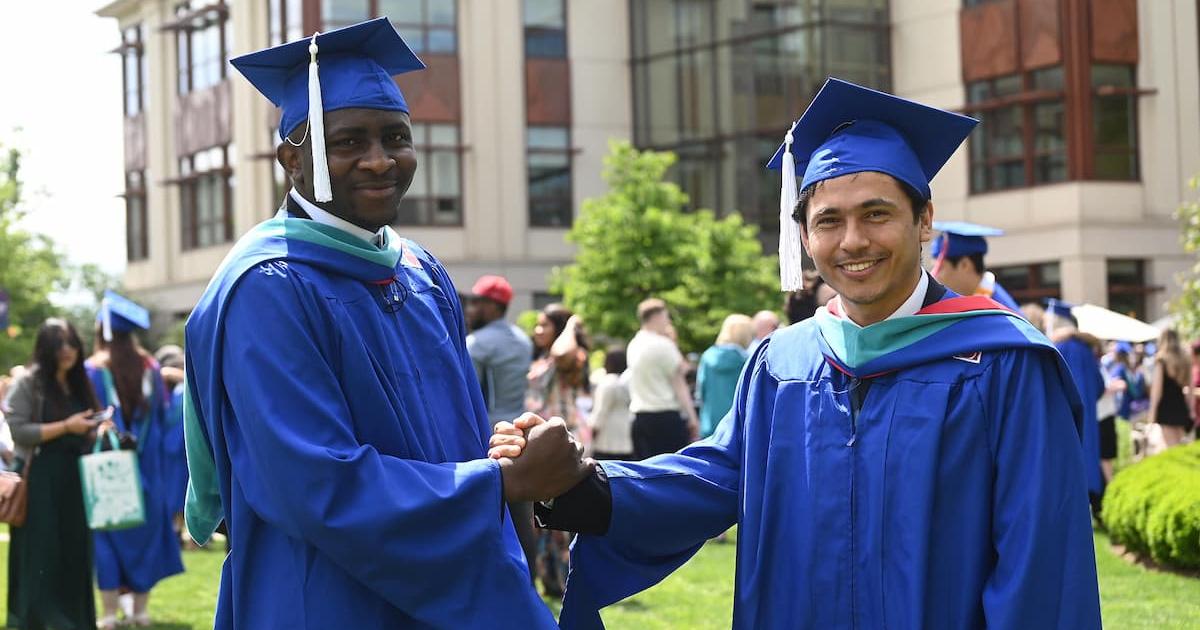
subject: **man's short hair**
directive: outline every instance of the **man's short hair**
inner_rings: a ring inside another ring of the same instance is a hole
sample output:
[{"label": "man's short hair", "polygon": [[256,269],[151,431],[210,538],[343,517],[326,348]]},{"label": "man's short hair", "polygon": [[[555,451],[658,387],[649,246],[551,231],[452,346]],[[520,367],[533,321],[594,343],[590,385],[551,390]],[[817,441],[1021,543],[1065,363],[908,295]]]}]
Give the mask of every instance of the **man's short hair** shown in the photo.
[{"label": "man's short hair", "polygon": [[663,300],[656,298],[649,298],[639,303],[637,309],[637,316],[640,323],[645,323],[659,314],[667,311],[667,305]]},{"label": "man's short hair", "polygon": [[946,257],[946,261],[956,266],[958,265],[963,258],[969,259],[976,274],[983,275],[986,269],[982,252],[964,256]]},{"label": "man's short hair", "polygon": [[[798,221],[802,229],[807,230],[806,218],[807,214],[807,208],[814,194],[827,180],[820,180],[809,185],[800,192],[796,206],[792,216],[794,220]],[[910,202],[912,209],[914,223],[918,222],[922,213],[929,202],[922,194],[909,184],[892,176],[888,175],[899,185]]]}]

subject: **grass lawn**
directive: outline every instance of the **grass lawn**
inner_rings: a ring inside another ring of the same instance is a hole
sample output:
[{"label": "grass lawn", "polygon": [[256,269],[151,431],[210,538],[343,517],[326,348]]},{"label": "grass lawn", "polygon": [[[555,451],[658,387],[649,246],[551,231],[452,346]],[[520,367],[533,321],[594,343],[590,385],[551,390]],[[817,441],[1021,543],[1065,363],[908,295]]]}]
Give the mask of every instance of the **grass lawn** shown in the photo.
[{"label": "grass lawn", "polygon": [[[721,629],[730,627],[735,544],[731,543],[710,543],[690,562],[663,583],[633,598],[606,609],[603,615],[608,627],[615,629]],[[1195,628],[1200,617],[1200,580],[1147,570],[1130,564],[1113,554],[1106,537],[1100,533],[1095,538],[1105,625],[1110,628],[1163,630]],[[202,550],[184,553],[187,573],[166,580],[154,591],[150,609],[161,630],[205,630],[210,629],[223,552]],[[5,592],[8,543],[0,543],[0,592]],[[4,601],[0,600],[0,619],[4,618]]]}]

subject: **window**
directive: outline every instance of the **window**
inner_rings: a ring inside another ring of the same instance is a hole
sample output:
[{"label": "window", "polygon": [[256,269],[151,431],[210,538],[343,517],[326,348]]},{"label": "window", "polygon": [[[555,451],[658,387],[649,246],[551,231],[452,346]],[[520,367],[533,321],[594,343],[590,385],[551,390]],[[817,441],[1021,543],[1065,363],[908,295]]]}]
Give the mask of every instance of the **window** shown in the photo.
[{"label": "window", "polygon": [[1068,178],[1066,141],[1064,136],[1065,116],[1062,67],[1058,66],[1030,72],[975,82],[968,85],[969,110],[981,119],[982,124],[970,138],[971,176],[971,192],[982,192],[1064,181]]},{"label": "window", "polygon": [[303,25],[303,0],[269,0],[268,9],[268,24],[269,46],[275,46],[286,42],[298,40],[304,36]]},{"label": "window", "polygon": [[1010,294],[1018,304],[1041,301],[1047,298],[1061,299],[1061,280],[1059,262],[1033,264],[994,268],[990,269],[995,275],[996,279]]},{"label": "window", "polygon": [[529,220],[531,226],[546,227],[567,227],[571,225],[573,213],[571,178],[571,154],[569,129],[564,127],[527,127],[527,164]]},{"label": "window", "polygon": [[147,88],[146,83],[147,75],[141,25],[136,25],[128,28],[123,32],[123,42],[121,50],[123,61],[124,105],[124,112],[126,116],[134,116],[145,109],[147,102]]},{"label": "window", "polygon": [[1134,66],[1122,65],[1094,65],[1091,69],[1094,158],[1093,178],[1105,180],[1137,180],[1139,176],[1137,132],[1137,95]]},{"label": "window", "polygon": [[148,222],[144,176],[144,171],[132,171],[126,173],[125,201],[126,205],[126,231],[127,261],[132,262],[148,258]]},{"label": "window", "polygon": [[883,90],[890,89],[890,28],[887,0],[753,0],[745,3],[720,0],[629,0],[634,141],[638,148],[675,151],[680,160],[670,174],[689,196],[692,208],[712,208],[719,216],[738,211],[749,223],[759,226],[763,245],[773,248],[778,230],[779,174],[762,168],[778,147],[788,125],[802,112],[828,76],[833,75]]},{"label": "window", "polygon": [[524,26],[525,54],[527,58],[565,58],[567,54],[566,45],[566,8],[564,0],[524,0],[523,22]]},{"label": "window", "polygon": [[205,0],[195,0],[177,5],[175,22],[177,54],[177,87],[179,95],[201,90],[215,85],[227,77],[226,52],[228,45],[227,21],[228,10],[223,1],[193,9],[191,4],[197,4]]},{"label": "window", "polygon": [[377,0],[378,4],[377,15],[387,15],[409,46],[418,53],[453,54],[457,49],[456,16],[456,4],[454,0]]},{"label": "window", "polygon": [[178,182],[180,195],[182,237],[183,249],[193,249],[229,242],[233,236],[232,211],[232,199],[233,175],[228,163],[228,156],[233,154],[233,145],[207,149],[181,159],[179,165],[180,176]]},{"label": "window", "polygon": [[1145,284],[1145,260],[1109,259],[1106,263],[1107,289],[1108,308],[1113,311],[1133,317],[1144,321],[1147,315],[1146,306],[1147,295],[1155,290]]},{"label": "window", "polygon": [[456,0],[321,0],[321,12],[323,28],[329,30],[346,26],[374,17],[387,16],[408,45],[417,53],[452,54],[457,51]]},{"label": "window", "polygon": [[401,202],[397,225],[412,226],[458,226],[462,224],[461,151],[459,128],[451,124],[419,124],[413,123],[414,146],[419,166],[409,190]]}]

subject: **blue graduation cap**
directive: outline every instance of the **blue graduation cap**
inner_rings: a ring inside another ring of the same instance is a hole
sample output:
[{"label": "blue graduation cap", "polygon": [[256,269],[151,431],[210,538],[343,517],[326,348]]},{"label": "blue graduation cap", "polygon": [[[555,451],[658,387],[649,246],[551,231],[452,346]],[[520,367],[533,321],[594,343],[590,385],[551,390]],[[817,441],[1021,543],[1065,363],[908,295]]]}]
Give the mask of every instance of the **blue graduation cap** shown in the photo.
[{"label": "blue graduation cap", "polygon": [[280,138],[290,142],[287,136],[303,122],[308,120],[312,144],[316,201],[324,202],[332,200],[325,149],[323,113],[348,108],[363,108],[409,112],[408,106],[392,76],[426,68],[425,64],[414,54],[386,17],[382,17],[238,57],[230,61],[261,93],[282,110],[279,131]]},{"label": "blue graduation cap", "polygon": [[[788,131],[782,144],[767,165],[769,169],[782,169],[780,259],[784,290],[793,290],[801,286],[799,225],[792,218],[799,191],[819,181],[865,171],[886,173],[910,186],[926,199],[931,199],[929,182],[978,123],[975,119],[915,102],[834,78],[829,78],[803,114]],[[804,175],[797,190],[796,173],[802,167]]]},{"label": "blue graduation cap", "polygon": [[1131,343],[1127,341],[1118,341],[1115,345],[1115,351],[1119,353],[1132,354],[1133,348]]},{"label": "blue graduation cap", "polygon": [[[1051,314],[1057,317],[1062,318],[1068,321],[1073,325],[1077,325],[1077,320],[1072,312],[1074,305],[1064,301],[1053,298],[1046,298],[1045,303],[1047,313]],[[1048,335],[1050,327],[1050,321],[1048,320],[1046,326]]]},{"label": "blue graduation cap", "polygon": [[112,341],[112,332],[131,332],[137,330],[148,330],[150,326],[150,314],[148,310],[125,297],[111,290],[106,290],[100,304],[100,309],[97,315],[97,321],[102,324],[104,341]]},{"label": "blue graduation cap", "polygon": [[941,235],[931,244],[931,255],[939,260],[943,258],[955,258],[977,254],[986,254],[988,250],[988,245],[985,237],[994,236],[1003,236],[1004,230],[961,221],[934,221],[933,228],[940,231]]}]

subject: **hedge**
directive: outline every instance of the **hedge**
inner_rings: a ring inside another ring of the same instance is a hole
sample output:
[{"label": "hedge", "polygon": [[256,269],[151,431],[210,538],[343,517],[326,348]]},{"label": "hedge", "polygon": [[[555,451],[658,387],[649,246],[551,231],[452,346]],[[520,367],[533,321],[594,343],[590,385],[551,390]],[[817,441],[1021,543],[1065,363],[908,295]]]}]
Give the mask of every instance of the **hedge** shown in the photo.
[{"label": "hedge", "polygon": [[1119,472],[1108,487],[1104,497],[1102,517],[1112,540],[1134,551],[1148,555],[1157,563],[1187,569],[1200,569],[1200,441],[1188,445],[1172,448],[1158,455],[1150,457]]}]

